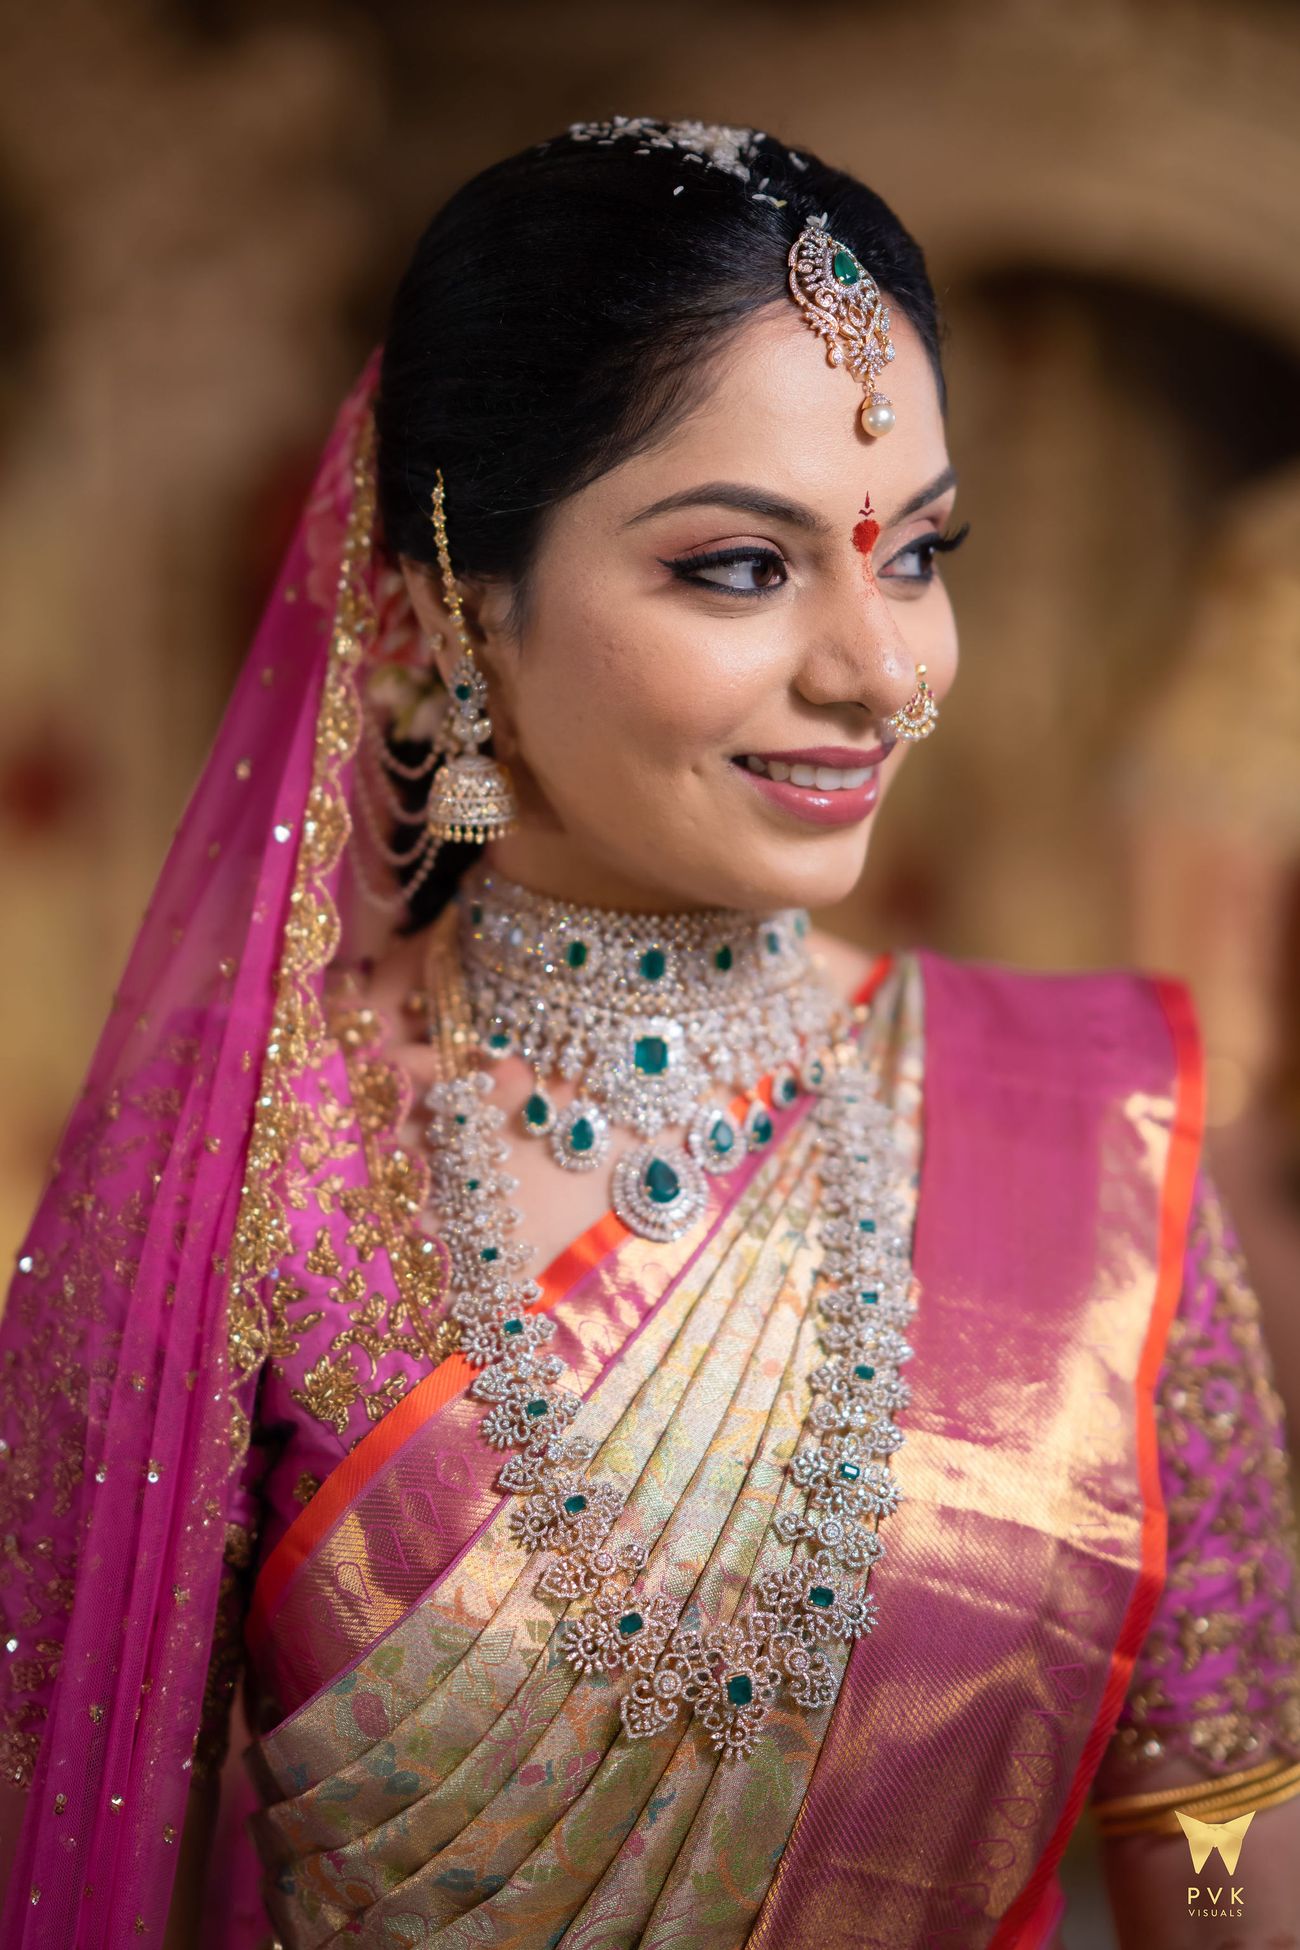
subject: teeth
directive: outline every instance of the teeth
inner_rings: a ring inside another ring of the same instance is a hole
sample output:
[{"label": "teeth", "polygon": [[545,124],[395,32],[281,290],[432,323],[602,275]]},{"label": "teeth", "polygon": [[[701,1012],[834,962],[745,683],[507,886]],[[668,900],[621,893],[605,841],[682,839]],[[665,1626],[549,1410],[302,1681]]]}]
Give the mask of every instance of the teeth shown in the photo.
[{"label": "teeth", "polygon": [[755,755],[747,755],[745,762],[749,770],[779,782],[789,781],[798,786],[815,788],[826,791],[851,790],[860,787],[873,775],[874,767],[839,768],[801,763],[791,765],[781,760],[765,760]]}]

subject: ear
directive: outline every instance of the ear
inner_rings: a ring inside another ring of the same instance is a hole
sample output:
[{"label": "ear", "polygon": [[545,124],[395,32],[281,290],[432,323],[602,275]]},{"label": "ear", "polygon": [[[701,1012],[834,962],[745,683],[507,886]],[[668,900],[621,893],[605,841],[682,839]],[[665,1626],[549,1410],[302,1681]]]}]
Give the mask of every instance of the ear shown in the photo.
[{"label": "ear", "polygon": [[[445,601],[441,576],[437,566],[402,556],[399,562],[419,628],[432,645],[432,653],[444,682],[449,682],[451,670],[461,653],[461,636]],[[463,623],[474,650],[485,669],[491,668],[496,630],[495,620],[502,607],[499,592],[486,593],[472,580],[461,576],[458,581]]]},{"label": "ear", "polygon": [[440,580],[435,567],[402,556],[400,566],[421,636],[428,642],[432,658],[444,683],[449,682],[451,668],[459,651],[459,643],[453,621],[443,599]]}]

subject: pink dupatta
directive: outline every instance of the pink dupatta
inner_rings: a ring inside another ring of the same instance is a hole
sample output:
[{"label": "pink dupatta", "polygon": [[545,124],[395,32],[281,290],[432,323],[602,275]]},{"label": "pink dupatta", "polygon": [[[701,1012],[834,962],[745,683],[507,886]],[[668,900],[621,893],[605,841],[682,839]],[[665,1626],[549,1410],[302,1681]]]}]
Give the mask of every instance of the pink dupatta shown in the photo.
[{"label": "pink dupatta", "polygon": [[360,727],[351,652],[330,630],[342,574],[354,607],[382,606],[394,596],[392,564],[357,556],[356,477],[370,437],[376,354],[340,412],[297,532],[196,790],[178,828],[21,1254],[0,1332],[0,1529],[7,1538],[3,1599],[8,1647],[0,1706],[6,1775],[31,1789],[0,1934],[9,1947],[162,1941],[205,1686],[221,1570],[228,1483],[243,1461],[249,1430],[233,1389],[262,1359],[267,1329],[256,1286],[281,1247],[284,1223],[268,1186],[292,1113],[295,1077],[317,1041],[319,977],[339,941],[336,871],[350,829],[345,772]]}]

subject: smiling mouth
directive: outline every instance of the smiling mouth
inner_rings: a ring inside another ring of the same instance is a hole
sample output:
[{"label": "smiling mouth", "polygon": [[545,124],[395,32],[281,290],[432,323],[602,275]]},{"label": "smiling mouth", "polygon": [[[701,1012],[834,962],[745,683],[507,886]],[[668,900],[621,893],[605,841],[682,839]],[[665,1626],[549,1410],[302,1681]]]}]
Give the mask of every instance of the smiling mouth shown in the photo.
[{"label": "smiling mouth", "polygon": [[808,757],[749,754],[737,755],[732,762],[757,775],[802,788],[826,792],[854,791],[861,788],[878,770],[883,759],[888,756],[889,747],[878,747],[861,755],[861,759],[855,764],[830,764]]}]

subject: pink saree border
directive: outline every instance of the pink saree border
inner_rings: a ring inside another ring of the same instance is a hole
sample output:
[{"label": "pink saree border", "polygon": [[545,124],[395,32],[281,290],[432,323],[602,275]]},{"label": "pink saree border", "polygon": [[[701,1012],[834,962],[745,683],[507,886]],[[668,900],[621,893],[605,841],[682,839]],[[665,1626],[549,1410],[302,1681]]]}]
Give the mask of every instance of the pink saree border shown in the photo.
[{"label": "pink saree border", "polygon": [[[891,1604],[876,1635],[855,1645],[815,1773],[749,1941],[752,1950],[825,1950],[896,1942],[1032,1950],[1050,1941],[1064,1908],[1055,1870],[1115,1720],[1163,1578],[1165,1522],[1159,1487],[1153,1395],[1176,1298],[1203,1117],[1202,1059],[1191,998],[1181,983],[1132,971],[1049,977],[923,952],[925,1079],[916,1251],[921,1306],[912,1338],[931,1344],[916,1379],[909,1442],[917,1493],[897,1519]],[[971,1321],[1005,1290],[1018,1305],[1041,1306],[1043,1328],[1000,1379],[1024,1404],[1023,1450],[1048,1440],[1076,1517],[1067,1528],[988,1470],[986,1434],[1004,1408],[981,1373],[958,1386],[964,1358],[979,1360]],[[972,1551],[984,1553],[983,1607],[971,1612],[972,1642],[944,1649],[943,1634]],[[1057,1619],[1038,1611],[1016,1582],[1041,1574],[1056,1590]],[[1028,1726],[994,1766],[987,1742]],[[937,1334],[949,1345],[946,1382],[933,1364]],[[951,1535],[959,1552],[950,1564],[931,1555]],[[999,1218],[1015,1213],[1016,1231],[1002,1242]],[[951,1799],[919,1784],[952,1779]],[[933,1606],[929,1635],[916,1623]]]},{"label": "pink saree border", "polygon": [[1117,1640],[1101,1701],[1057,1825],[1027,1883],[1000,1926],[989,1950],[1025,1950],[1043,1939],[1024,1933],[1062,1856],[1123,1705],[1137,1653],[1149,1628],[1166,1574],[1167,1515],[1161,1491],[1154,1397],[1170,1327],[1178,1303],[1182,1264],[1205,1115],[1204,1055],[1191,996],[1184,982],[1156,975],[1150,979],[1173,1040],[1176,1073],[1174,1118],[1161,1201],[1157,1288],[1136,1382],[1138,1474],[1144,1508],[1139,1577]]}]

